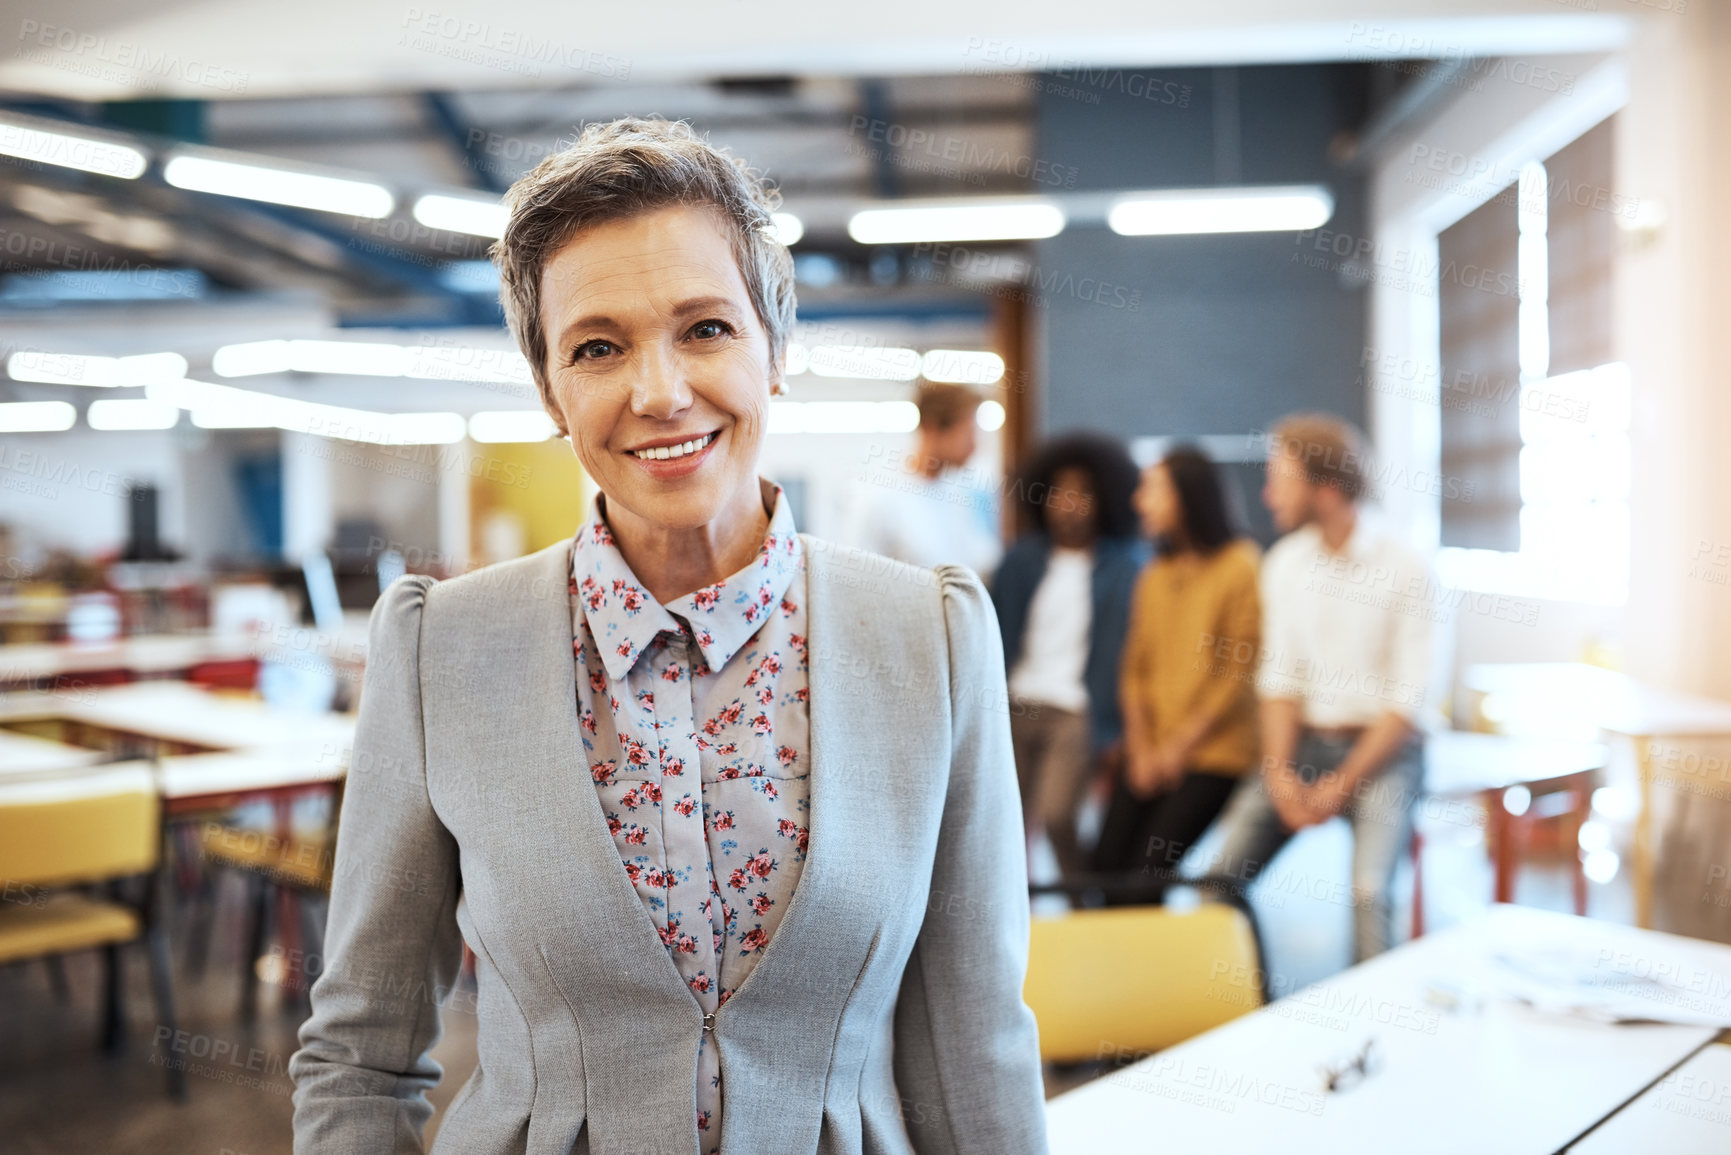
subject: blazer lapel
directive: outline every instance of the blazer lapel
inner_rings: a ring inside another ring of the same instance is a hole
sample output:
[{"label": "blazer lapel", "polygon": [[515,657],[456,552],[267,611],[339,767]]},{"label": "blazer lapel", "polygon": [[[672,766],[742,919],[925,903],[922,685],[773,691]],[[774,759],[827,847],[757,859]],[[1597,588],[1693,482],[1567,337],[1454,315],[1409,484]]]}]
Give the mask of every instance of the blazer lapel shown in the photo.
[{"label": "blazer lapel", "polygon": [[537,904],[527,915],[538,929],[550,973],[575,1007],[586,997],[602,997],[595,979],[607,975],[615,997],[630,994],[620,986],[625,981],[642,995],[691,999],[624,869],[588,773],[579,735],[571,619],[567,585],[569,542],[532,555],[531,596],[506,600],[514,619],[499,625],[525,639],[528,663],[500,688],[498,724],[523,736],[529,759],[505,778],[517,782],[521,794],[509,802],[518,809],[519,878],[537,885],[521,894]]},{"label": "blazer lapel", "polygon": [[814,1150],[818,1146],[826,1096],[845,1098],[875,1040],[922,922],[946,786],[947,744],[941,739],[949,696],[944,627],[933,575],[806,537],[810,707],[810,850],[787,912],[750,976],[716,1017],[724,1079],[771,1080],[777,1093],[775,1114],[724,1114],[724,1149],[731,1151]]}]

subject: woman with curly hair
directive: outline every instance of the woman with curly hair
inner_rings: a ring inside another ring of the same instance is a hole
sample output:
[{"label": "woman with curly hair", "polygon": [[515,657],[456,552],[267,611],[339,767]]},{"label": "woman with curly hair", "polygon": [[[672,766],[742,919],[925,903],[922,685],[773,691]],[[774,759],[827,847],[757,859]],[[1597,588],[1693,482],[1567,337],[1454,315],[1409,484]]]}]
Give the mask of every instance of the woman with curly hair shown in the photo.
[{"label": "woman with curly hair", "polygon": [[1052,441],[1035,454],[1013,483],[1025,529],[998,566],[992,589],[1007,660],[1012,739],[1024,813],[1030,838],[1043,832],[1051,844],[1063,875],[1081,873],[1088,864],[1078,838],[1077,817],[1100,757],[1118,742],[1122,728],[1117,691],[1122,644],[1127,630],[1133,584],[1147,553],[1138,539],[1131,497],[1137,482],[1136,468],[1123,445],[1108,437],[1083,432]]}]

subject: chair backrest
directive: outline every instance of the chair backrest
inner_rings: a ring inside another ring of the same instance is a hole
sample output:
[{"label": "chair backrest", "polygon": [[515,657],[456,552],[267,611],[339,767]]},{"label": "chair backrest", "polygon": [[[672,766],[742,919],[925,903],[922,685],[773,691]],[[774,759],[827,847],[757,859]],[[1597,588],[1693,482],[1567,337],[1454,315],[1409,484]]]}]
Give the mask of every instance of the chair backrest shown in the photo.
[{"label": "chair backrest", "polygon": [[257,658],[216,660],[197,663],[188,669],[184,680],[206,688],[251,691],[257,687],[260,664]]},{"label": "chair backrest", "polygon": [[1127,1057],[1168,1047],[1261,1006],[1263,981],[1255,930],[1247,914],[1229,904],[1206,902],[1182,912],[1158,905],[1079,910],[1054,918],[1035,918],[1031,927],[1030,960],[1024,995],[1038,1022],[1042,1059],[1055,1063]]},{"label": "chair backrest", "polygon": [[105,880],[141,873],[155,867],[160,849],[159,802],[154,788],[134,784],[111,790],[87,791],[70,789],[61,796],[32,792],[33,796],[17,797],[17,790],[0,794],[0,878],[19,884],[46,886]]}]

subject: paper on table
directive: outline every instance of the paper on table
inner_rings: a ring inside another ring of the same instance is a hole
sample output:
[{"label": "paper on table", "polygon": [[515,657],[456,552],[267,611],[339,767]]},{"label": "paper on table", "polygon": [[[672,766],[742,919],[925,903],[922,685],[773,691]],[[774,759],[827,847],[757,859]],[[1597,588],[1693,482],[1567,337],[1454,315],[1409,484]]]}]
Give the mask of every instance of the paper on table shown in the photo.
[{"label": "paper on table", "polygon": [[1489,988],[1482,992],[1485,997],[1511,999],[1541,1011],[1610,1024],[1654,1023],[1702,1027],[1731,1027],[1731,1006],[1655,971],[1643,974],[1606,971],[1601,953],[1572,944],[1558,943],[1525,951],[1494,953]]}]

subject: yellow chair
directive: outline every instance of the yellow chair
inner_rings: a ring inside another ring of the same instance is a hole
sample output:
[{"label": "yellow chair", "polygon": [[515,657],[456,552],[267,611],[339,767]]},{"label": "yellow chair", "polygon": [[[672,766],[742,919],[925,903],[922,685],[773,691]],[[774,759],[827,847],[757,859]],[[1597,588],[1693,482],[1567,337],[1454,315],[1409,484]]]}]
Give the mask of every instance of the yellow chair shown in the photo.
[{"label": "yellow chair", "polygon": [[[125,768],[67,781],[22,784],[0,790],[0,878],[7,879],[7,901],[0,903],[0,965],[98,948],[104,950],[105,988],[103,1048],[114,1053],[124,1044],[125,1020],[121,1010],[122,974],[118,947],[145,938],[159,1021],[172,1035],[175,1025],[168,939],[158,916],[160,832],[158,796],[147,771]],[[170,1094],[184,1098],[184,1073],[166,1063]],[[144,875],[140,900],[123,900],[121,882]],[[87,888],[100,893],[81,893],[73,888]]]},{"label": "yellow chair", "polygon": [[[255,1013],[258,983],[257,965],[269,937],[270,914],[273,900],[284,920],[300,920],[301,947],[296,961],[322,956],[323,921],[309,907],[307,899],[328,898],[333,880],[336,825],[340,813],[342,790],[340,783],[332,792],[328,822],[320,832],[281,838],[271,832],[209,821],[200,831],[202,857],[206,868],[230,868],[248,878],[246,945],[241,962],[241,1018],[250,1019]],[[295,966],[278,977],[289,1000],[297,1005],[307,1000],[312,978]],[[194,961],[201,970],[210,937],[208,932],[193,941],[201,947]]]},{"label": "yellow chair", "polygon": [[1042,1060],[1058,1063],[1126,1059],[1174,1045],[1259,1007],[1265,1000],[1265,984],[1255,928],[1248,911],[1230,903],[1205,902],[1183,912],[1161,905],[1074,910],[1056,918],[1037,918],[1032,921],[1029,967],[1023,994],[1038,1022]]}]

